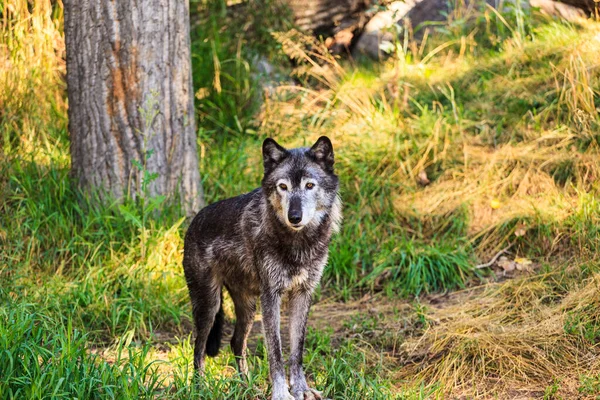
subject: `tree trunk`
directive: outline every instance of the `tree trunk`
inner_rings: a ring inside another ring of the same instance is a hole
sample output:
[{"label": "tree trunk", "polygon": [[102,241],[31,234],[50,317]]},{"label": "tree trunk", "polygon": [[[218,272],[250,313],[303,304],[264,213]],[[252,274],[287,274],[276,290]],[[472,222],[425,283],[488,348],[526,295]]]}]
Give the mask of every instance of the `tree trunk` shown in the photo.
[{"label": "tree trunk", "polygon": [[188,216],[198,210],[203,201],[198,165],[191,71],[189,24],[189,5],[187,0],[65,0],[65,34],[67,57],[67,77],[69,108],[69,128],[71,140],[72,173],[78,184],[86,190],[100,193],[102,198],[145,197],[165,196],[179,199]]}]

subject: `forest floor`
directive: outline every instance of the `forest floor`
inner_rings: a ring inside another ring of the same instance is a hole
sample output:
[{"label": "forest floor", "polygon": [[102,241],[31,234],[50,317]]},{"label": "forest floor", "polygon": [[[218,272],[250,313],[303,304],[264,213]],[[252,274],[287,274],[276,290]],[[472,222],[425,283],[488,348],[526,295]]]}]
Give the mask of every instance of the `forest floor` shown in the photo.
[{"label": "forest floor", "polygon": [[[193,68],[199,123],[198,139],[201,174],[207,203],[252,190],[261,183],[261,141],[268,136],[289,147],[309,144],[322,134],[332,138],[344,207],[344,227],[331,243],[331,254],[310,318],[304,362],[310,382],[332,399],[420,399],[433,398],[548,399],[597,398],[600,394],[600,201],[600,25],[595,21],[561,22],[514,5],[499,13],[484,5],[452,13],[448,26],[420,42],[409,36],[395,43],[387,61],[343,60],[331,56],[321,43],[291,30],[268,9],[230,15],[216,1],[212,12],[197,16],[192,36]],[[226,337],[220,355],[208,361],[205,379],[193,381],[191,309],[181,266],[186,221],[177,212],[164,212],[157,216],[136,201],[99,205],[71,184],[61,2],[43,12],[24,1],[14,1],[15,13],[1,28],[8,52],[0,82],[0,129],[3,151],[0,157],[0,398],[146,398],[261,399],[269,397],[268,365],[258,317],[251,339],[249,381],[240,381]],[[262,76],[252,73],[257,52],[279,65],[276,75]],[[225,300],[228,335],[234,318],[229,300]]]}]

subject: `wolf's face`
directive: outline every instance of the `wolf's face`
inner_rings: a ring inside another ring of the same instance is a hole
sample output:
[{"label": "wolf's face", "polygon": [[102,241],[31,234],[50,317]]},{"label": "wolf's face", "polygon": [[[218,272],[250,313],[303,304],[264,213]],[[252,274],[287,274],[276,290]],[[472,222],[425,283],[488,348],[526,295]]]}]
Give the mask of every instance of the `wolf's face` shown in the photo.
[{"label": "wolf's face", "polygon": [[262,183],[263,189],[280,220],[291,229],[298,231],[308,226],[319,224],[322,220],[331,210],[336,200],[338,189],[338,178],[333,171],[334,159],[333,147],[330,140],[323,136],[310,148],[285,149],[270,138],[265,140],[263,144],[263,158],[265,173]]}]

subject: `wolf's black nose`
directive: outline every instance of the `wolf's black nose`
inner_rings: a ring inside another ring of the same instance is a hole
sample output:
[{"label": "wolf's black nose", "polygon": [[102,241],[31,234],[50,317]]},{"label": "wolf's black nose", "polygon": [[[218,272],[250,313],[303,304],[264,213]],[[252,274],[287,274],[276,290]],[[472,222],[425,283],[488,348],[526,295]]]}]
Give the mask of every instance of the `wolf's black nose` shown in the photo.
[{"label": "wolf's black nose", "polygon": [[288,220],[293,224],[297,224],[301,222],[302,218],[302,212],[299,210],[290,210],[288,213]]}]

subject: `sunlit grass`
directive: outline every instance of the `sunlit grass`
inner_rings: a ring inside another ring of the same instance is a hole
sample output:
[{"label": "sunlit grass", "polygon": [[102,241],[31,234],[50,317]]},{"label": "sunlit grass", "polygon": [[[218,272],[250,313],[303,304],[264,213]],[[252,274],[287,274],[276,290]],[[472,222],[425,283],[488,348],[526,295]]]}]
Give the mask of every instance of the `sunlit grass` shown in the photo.
[{"label": "sunlit grass", "polygon": [[48,152],[58,143],[65,141],[66,123],[66,105],[64,76],[65,72],[62,3],[48,0],[38,0],[30,7],[30,2],[23,0],[13,0],[1,6],[0,55],[0,141],[5,155],[10,154],[13,149],[20,149],[25,152],[33,152],[42,146]]}]

